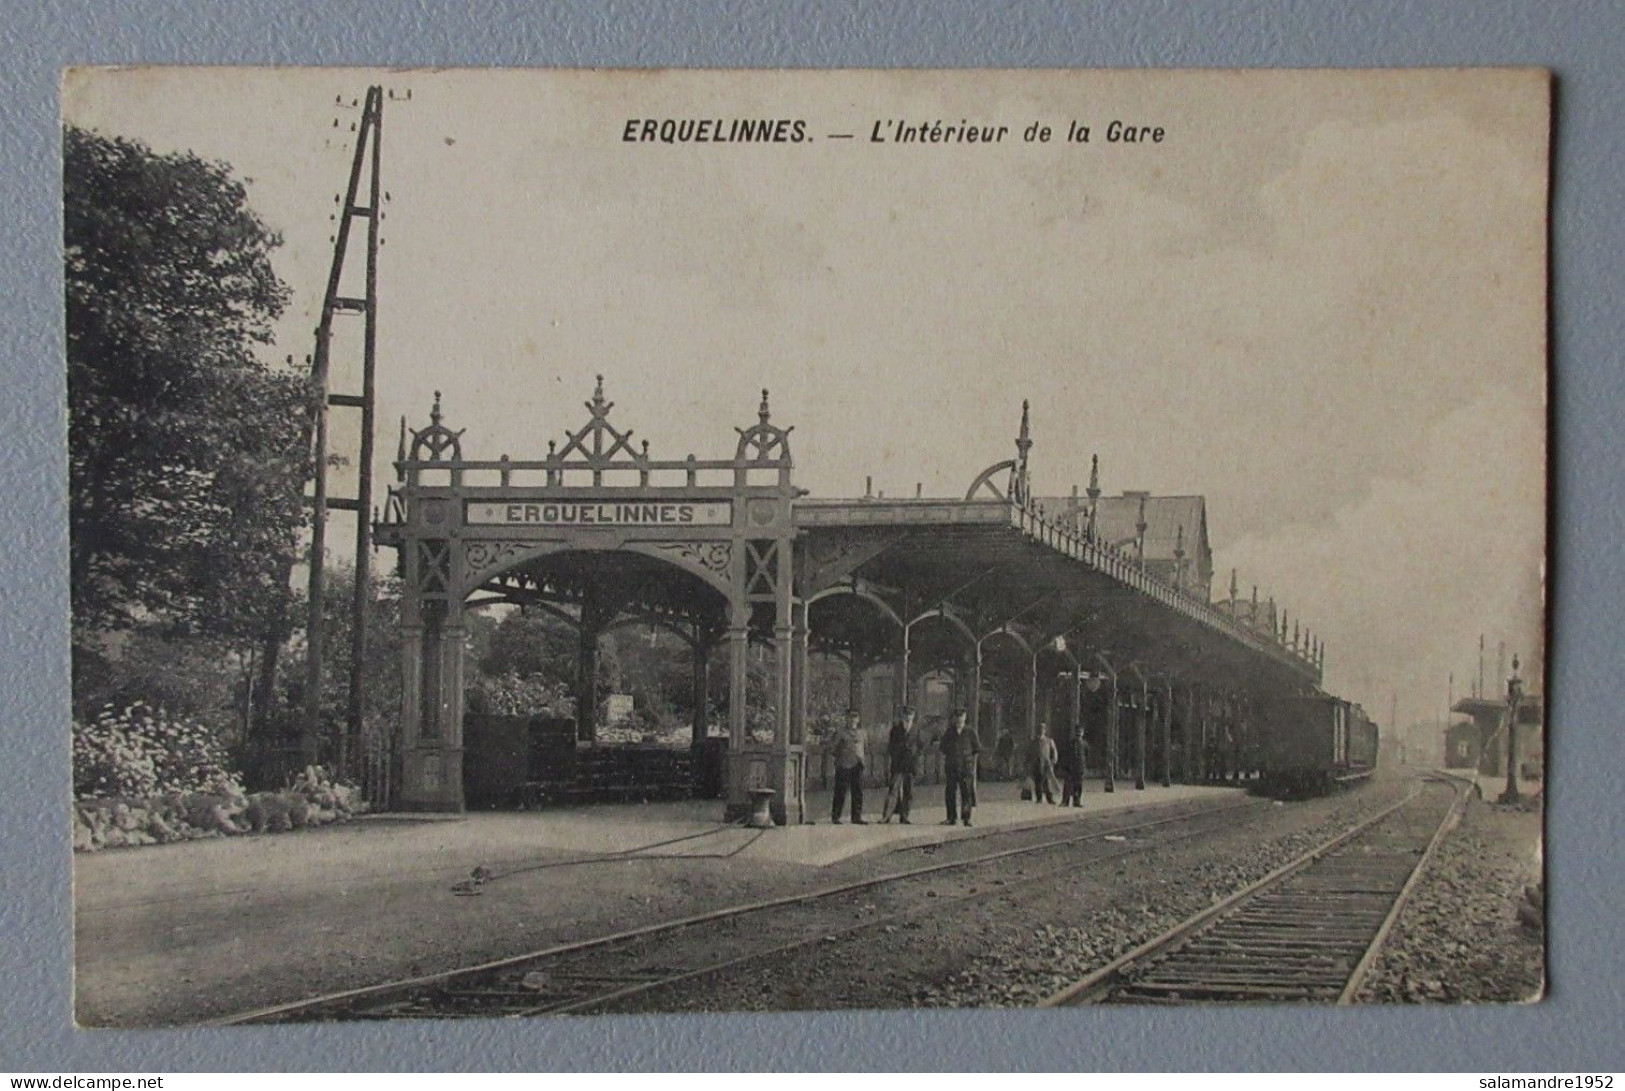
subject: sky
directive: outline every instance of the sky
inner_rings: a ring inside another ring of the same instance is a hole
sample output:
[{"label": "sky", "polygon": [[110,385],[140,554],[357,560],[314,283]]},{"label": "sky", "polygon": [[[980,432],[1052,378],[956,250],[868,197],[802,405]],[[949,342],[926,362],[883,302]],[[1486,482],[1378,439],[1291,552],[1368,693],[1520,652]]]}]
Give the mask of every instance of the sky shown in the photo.
[{"label": "sky", "polygon": [[[382,136],[386,204],[379,274],[379,478],[388,481],[400,415],[422,427],[436,389],[469,457],[533,457],[584,421],[595,375],[603,373],[615,423],[648,439],[654,457],[726,457],[769,387],[775,422],[792,425],[797,483],[819,496],[861,495],[867,477],[889,495],[961,495],[984,466],[1010,456],[1023,399],[1032,401],[1034,490],[1048,495],[1086,484],[1090,454],[1099,453],[1103,489],[1205,495],[1219,592],[1232,566],[1327,642],[1326,688],[1362,702],[1379,721],[1443,718],[1449,673],[1459,696],[1476,672],[1478,639],[1506,646],[1540,669],[1545,528],[1547,77],[1531,71],[1245,72],[594,72],[147,68],[72,72],[63,85],[67,122],[232,164],[258,213],[285,238],[274,263],[295,294],[273,355],[306,356],[331,256],[333,199],[347,177],[356,101],[372,83],[391,88]],[[784,144],[668,144],[623,141],[629,119],[801,118],[810,141]],[[873,142],[874,126],[961,123],[1009,127],[997,144]],[[335,390],[351,388],[359,340],[346,333],[335,347]],[[1111,121],[1164,130],[1159,142],[1108,142]],[[1063,139],[1072,122],[1090,127],[1087,144]],[[1022,139],[1033,122],[1051,128],[1050,142]]]}]

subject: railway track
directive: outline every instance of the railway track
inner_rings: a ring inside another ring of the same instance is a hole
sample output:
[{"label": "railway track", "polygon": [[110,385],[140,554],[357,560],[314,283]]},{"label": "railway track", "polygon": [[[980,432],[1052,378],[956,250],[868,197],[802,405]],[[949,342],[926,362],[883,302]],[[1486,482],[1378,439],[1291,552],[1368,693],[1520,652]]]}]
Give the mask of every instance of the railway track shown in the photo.
[{"label": "railway track", "polygon": [[1104,1003],[1179,1004],[1218,1002],[1351,1003],[1426,863],[1459,812],[1465,792],[1459,783],[1431,779],[1404,799],[1285,864],[1268,875],[1045,999],[1040,1006],[1051,1007]]},{"label": "railway track", "polygon": [[[1022,881],[1033,881],[1193,838],[1233,824],[1242,812],[1267,812],[1269,802],[1250,801],[1159,810],[1156,816],[1126,822],[1092,823],[1088,831],[1053,837],[1054,825],[1011,830],[1013,836],[1039,835],[1041,839],[1008,847],[976,845],[988,849],[960,859],[934,859],[877,876],[561,945],[477,966],[334,993],[218,1019],[213,1025],[414,1018],[517,1017],[595,1010],[704,976],[954,905],[1009,893],[1008,879],[977,880],[976,870],[991,863],[1069,849],[1064,861]],[[933,858],[959,850],[972,838],[897,849],[892,855],[920,853]],[[832,910],[849,924],[808,928],[808,906]],[[938,889],[944,879],[957,881],[962,889],[948,892]],[[1009,838],[977,837],[1007,846]]]}]

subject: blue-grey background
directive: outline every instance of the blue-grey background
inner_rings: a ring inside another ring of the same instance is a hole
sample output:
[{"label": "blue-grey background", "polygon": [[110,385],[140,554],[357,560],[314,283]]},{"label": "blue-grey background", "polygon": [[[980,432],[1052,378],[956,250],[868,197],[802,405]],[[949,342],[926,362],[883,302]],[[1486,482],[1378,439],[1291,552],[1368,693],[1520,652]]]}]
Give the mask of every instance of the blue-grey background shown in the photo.
[{"label": "blue-grey background", "polygon": [[[1618,1070],[1622,915],[1618,640],[1625,502],[1617,469],[1625,454],[1614,428],[1624,384],[1618,354],[1625,314],[1621,188],[1625,173],[1625,8],[1615,3],[1372,2],[1347,4],[1252,0],[1205,3],[684,3],[373,2],[64,2],[11,0],[0,9],[0,203],[6,288],[0,296],[0,466],[5,540],[0,565],[0,1071],[320,1069],[773,1068],[1319,1069]],[[71,905],[68,821],[65,436],[59,266],[57,78],[64,65],[138,63],[546,66],[943,66],[950,67],[1539,65],[1557,77],[1553,218],[1553,480],[1548,855],[1551,865],[1551,997],[1538,1007],[1481,1009],[967,1012],[575,1019],[524,1022],[86,1033],[71,1029]]]}]

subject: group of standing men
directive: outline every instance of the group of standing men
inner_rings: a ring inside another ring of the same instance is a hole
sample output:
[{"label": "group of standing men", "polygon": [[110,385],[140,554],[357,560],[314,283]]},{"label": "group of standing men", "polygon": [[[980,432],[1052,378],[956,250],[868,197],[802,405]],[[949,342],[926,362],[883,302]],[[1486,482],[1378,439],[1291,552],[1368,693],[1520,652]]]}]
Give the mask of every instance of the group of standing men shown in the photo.
[{"label": "group of standing men", "polygon": [[[957,709],[936,745],[943,755],[946,818],[943,824],[972,826],[971,814],[976,800],[977,762],[982,747],[974,732],[968,728],[966,711]],[[884,823],[895,813],[901,823],[910,824],[914,778],[924,744],[913,707],[905,707],[890,729],[887,744],[888,791],[881,815]],[[863,778],[865,763],[866,739],[858,709],[848,709],[845,722],[835,741],[836,775],[832,805],[831,823],[840,824],[848,795],[851,799],[851,821],[855,824],[867,824],[862,815]]]},{"label": "group of standing men", "polygon": [[[1060,806],[1080,807],[1086,759],[1086,746],[1080,730],[1070,733],[1060,747],[1050,735],[1048,723],[1041,723],[1032,743],[1028,771],[1032,784],[1031,797],[1033,801],[1055,804],[1055,792],[1058,787],[1062,794]],[[1006,735],[1000,741],[1002,750]]]}]

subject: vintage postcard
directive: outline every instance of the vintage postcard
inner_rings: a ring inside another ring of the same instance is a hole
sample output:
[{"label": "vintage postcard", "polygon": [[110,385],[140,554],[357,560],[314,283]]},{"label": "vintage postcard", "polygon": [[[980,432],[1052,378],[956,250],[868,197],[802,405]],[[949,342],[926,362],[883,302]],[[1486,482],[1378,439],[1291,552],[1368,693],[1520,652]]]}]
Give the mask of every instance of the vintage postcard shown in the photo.
[{"label": "vintage postcard", "polygon": [[583,1013],[1134,1004],[1531,1002],[1543,995],[1548,74],[1531,70],[1259,71],[542,71],[138,68],[70,70],[63,79],[64,245],[71,472],[76,1020],[111,1027]]}]

